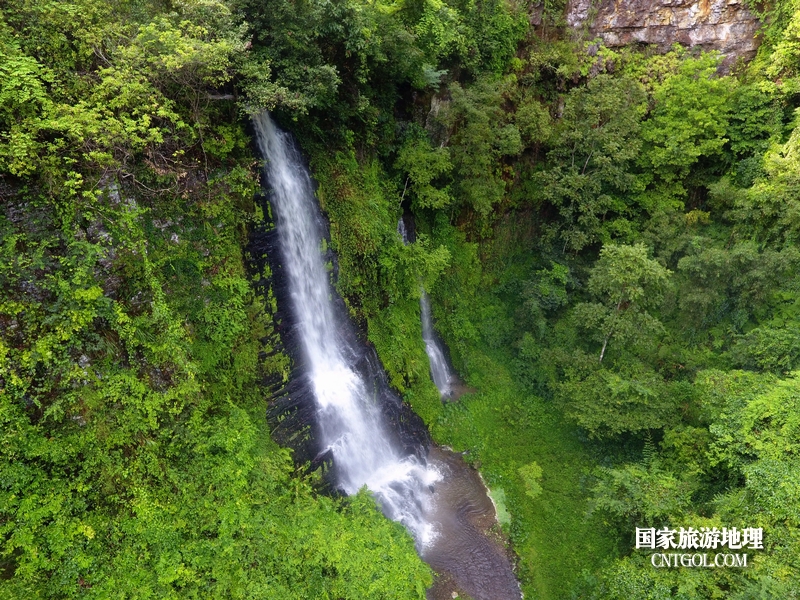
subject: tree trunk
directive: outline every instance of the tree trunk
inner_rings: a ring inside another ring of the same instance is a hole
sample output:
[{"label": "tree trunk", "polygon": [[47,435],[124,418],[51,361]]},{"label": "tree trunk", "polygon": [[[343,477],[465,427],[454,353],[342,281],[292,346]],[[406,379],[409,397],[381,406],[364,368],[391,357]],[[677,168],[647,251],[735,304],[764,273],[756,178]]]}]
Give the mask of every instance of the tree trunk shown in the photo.
[{"label": "tree trunk", "polygon": [[[615,326],[612,327],[606,336],[604,340],[600,355],[599,362],[602,363],[607,346],[608,342],[610,338],[613,333]],[[619,314],[621,309],[622,303],[622,297],[618,302],[617,306],[615,310],[615,321]]]}]

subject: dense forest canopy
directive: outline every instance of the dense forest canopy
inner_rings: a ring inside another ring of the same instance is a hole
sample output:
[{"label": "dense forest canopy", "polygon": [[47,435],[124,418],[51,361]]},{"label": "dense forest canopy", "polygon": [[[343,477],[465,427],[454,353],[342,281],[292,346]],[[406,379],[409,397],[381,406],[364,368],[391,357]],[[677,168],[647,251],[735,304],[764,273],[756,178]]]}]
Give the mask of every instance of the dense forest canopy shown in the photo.
[{"label": "dense forest canopy", "polygon": [[[718,54],[690,49],[610,48],[565,25],[565,1],[359,0],[6,0],[0,8],[0,589],[8,598],[423,598],[432,576],[402,526],[384,519],[367,493],[339,499],[320,492],[319,478],[270,440],[265,414],[268,399],[293,372],[278,335],[279,315],[267,272],[257,272],[246,251],[248,231],[261,226],[259,162],[248,135],[248,116],[265,108],[295,134],[311,164],[337,256],[336,286],[385,365],[391,384],[427,423],[435,440],[466,452],[511,520],[503,525],[518,558],[518,574],[526,596],[541,598],[795,598],[800,596],[800,461],[797,441],[800,427],[800,181],[800,3],[784,0],[749,4],[763,22],[759,55],[725,72]],[[763,527],[764,545],[747,569],[654,569],[634,545],[635,527]],[[432,295],[436,324],[469,391],[456,402],[442,403],[430,377],[419,322],[420,284]],[[404,246],[395,228],[404,211],[416,219],[416,242]]]}]

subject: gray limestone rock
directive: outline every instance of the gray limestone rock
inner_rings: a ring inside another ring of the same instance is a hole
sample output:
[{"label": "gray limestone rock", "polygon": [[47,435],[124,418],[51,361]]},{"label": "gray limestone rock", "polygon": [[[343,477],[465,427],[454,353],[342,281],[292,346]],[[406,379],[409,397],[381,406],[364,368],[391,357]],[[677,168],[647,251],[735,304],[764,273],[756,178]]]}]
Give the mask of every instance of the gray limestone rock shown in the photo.
[{"label": "gray limestone rock", "polygon": [[755,55],[759,42],[757,35],[760,24],[758,20],[747,8],[742,0],[656,0],[570,0],[567,9],[567,22],[572,27],[585,30],[591,37],[600,37],[607,46],[613,47],[637,44],[654,44],[662,51],[667,51],[675,42],[687,46],[719,51],[723,57],[723,66],[728,67],[741,57],[747,61]]}]

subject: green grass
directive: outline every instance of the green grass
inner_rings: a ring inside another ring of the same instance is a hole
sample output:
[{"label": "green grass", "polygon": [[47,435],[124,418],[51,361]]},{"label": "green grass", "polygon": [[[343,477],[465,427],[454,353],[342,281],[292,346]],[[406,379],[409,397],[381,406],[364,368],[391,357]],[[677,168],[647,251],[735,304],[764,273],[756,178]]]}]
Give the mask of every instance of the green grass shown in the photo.
[{"label": "green grass", "polygon": [[[505,504],[513,519],[507,528],[520,561],[519,572],[526,598],[547,600],[566,598],[583,570],[593,571],[616,555],[615,539],[596,516],[588,516],[587,475],[594,463],[571,425],[563,422],[557,411],[545,401],[521,389],[508,366],[512,357],[496,351],[493,355],[478,353],[469,357],[473,367],[469,374],[469,384],[480,390],[449,406],[433,429],[435,438],[459,451],[468,451],[467,459],[480,469],[488,485],[494,490],[502,489],[505,494]],[[542,493],[534,499],[528,495],[518,468],[534,461],[542,467]]]}]

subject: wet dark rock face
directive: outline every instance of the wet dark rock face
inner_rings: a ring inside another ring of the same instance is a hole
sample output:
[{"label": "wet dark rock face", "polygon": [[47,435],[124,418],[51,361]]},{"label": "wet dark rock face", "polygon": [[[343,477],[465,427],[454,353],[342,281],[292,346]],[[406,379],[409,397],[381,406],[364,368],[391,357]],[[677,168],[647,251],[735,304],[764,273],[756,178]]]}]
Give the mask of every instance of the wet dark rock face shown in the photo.
[{"label": "wet dark rock face", "polygon": [[749,60],[755,55],[759,42],[756,35],[760,25],[759,21],[746,7],[743,0],[626,0],[570,0],[567,10],[567,23],[577,29],[585,28],[591,37],[600,37],[607,46],[616,47],[637,44],[652,44],[658,46],[659,50],[666,51],[675,43],[690,47],[700,47],[706,50],[718,50],[723,56],[723,66],[728,68],[739,58]]},{"label": "wet dark rock face", "polygon": [[[274,224],[269,217],[252,228],[247,251],[249,268],[257,292],[266,298],[271,290],[277,300],[277,310],[271,314],[279,337],[267,340],[270,346],[284,353],[292,359],[293,368],[288,382],[263,380],[262,384],[270,399],[267,416],[275,440],[280,444],[293,449],[295,461],[300,465],[308,463],[312,471],[324,464],[326,468],[326,481],[332,492],[335,488],[336,474],[331,461],[330,452],[325,451],[320,441],[318,410],[310,380],[302,374],[306,367],[300,347],[298,323],[289,307],[291,300],[288,278]],[[386,420],[393,426],[392,433],[397,437],[396,444],[410,454],[425,455],[431,442],[429,434],[421,418],[417,415],[391,391],[374,348],[365,342],[366,336],[352,325],[347,317],[348,312],[343,300],[334,293],[331,298],[342,327],[340,334],[362,353],[353,359],[353,368],[366,380],[375,386],[373,393],[378,398]],[[269,215],[269,194],[262,194],[255,199],[262,209],[263,215]],[[336,257],[329,248],[325,261],[335,261]]]}]

